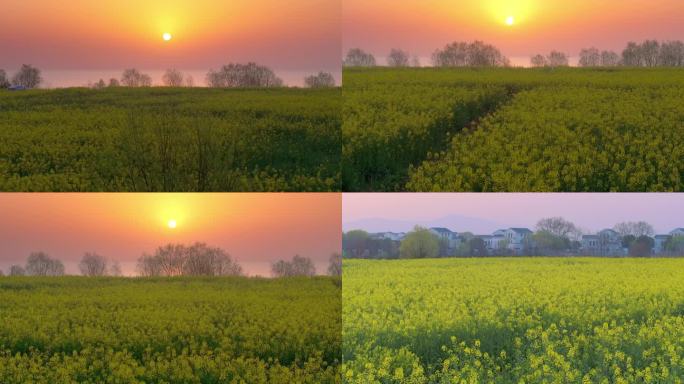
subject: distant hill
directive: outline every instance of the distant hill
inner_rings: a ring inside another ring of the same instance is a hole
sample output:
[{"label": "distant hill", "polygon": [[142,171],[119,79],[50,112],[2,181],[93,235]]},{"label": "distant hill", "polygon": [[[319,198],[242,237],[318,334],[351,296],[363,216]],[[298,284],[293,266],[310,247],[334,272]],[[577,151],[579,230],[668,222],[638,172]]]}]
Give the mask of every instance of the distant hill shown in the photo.
[{"label": "distant hill", "polygon": [[477,233],[490,233],[500,228],[507,228],[511,226],[521,226],[534,227],[533,223],[501,223],[485,219],[456,215],[449,215],[441,218],[429,220],[398,220],[378,218],[371,218],[347,222],[343,222],[343,229],[345,232],[353,229],[362,229],[371,232],[382,232],[386,231],[403,232],[411,230],[415,225],[419,225],[427,227],[445,227],[453,231],[460,232],[467,231]]}]

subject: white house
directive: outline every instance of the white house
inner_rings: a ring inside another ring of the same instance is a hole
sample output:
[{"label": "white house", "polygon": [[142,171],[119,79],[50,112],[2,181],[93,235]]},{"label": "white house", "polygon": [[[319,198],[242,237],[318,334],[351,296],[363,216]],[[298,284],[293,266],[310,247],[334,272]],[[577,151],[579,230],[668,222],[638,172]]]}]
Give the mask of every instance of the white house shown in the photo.
[{"label": "white house", "polygon": [[665,245],[667,242],[673,236],[669,235],[656,235],[654,238],[654,244],[653,253],[657,255],[657,254],[661,254],[665,252]]},{"label": "white house", "polygon": [[669,235],[673,237],[684,236],[684,228],[677,228],[671,231],[670,231]]},{"label": "white house", "polygon": [[401,241],[406,235],[406,233],[402,232],[382,232],[378,233],[375,233],[371,234],[371,237],[382,240],[383,239],[387,239],[395,241]]},{"label": "white house", "polygon": [[599,230],[598,235],[600,240],[599,249],[599,254],[606,256],[625,256],[625,251],[622,242],[622,238],[619,233],[611,229],[604,229],[600,231]]},{"label": "white house", "polygon": [[527,241],[533,233],[532,231],[526,228],[509,228],[504,231],[504,238],[509,241],[508,248],[516,254],[523,254]]},{"label": "white house", "polygon": [[494,236],[505,236],[506,230],[507,229],[498,229],[491,234]]},{"label": "white house", "polygon": [[600,237],[597,235],[583,235],[581,239],[581,243],[582,251],[585,255],[596,255],[600,254]]},{"label": "white house", "polygon": [[428,230],[434,234],[442,240],[446,242],[448,248],[451,249],[455,248],[458,244],[459,240],[458,239],[458,233],[442,227],[433,227]]}]

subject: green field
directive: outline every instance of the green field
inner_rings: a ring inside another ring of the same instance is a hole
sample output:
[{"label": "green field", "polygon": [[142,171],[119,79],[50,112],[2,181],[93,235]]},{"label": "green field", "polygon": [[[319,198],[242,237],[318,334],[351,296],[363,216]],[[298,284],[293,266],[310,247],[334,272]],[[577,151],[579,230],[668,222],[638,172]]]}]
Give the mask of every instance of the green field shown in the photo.
[{"label": "green field", "polygon": [[183,88],[117,88],[100,90],[78,89],[0,92],[0,191],[335,191],[340,190],[341,90],[276,89],[258,90]]},{"label": "green field", "polygon": [[293,279],[195,278],[144,279],[64,277],[60,278],[0,278],[0,382],[4,384],[19,383],[310,383],[338,383],[341,348],[341,303],[339,282],[327,277]]},{"label": "green field", "polygon": [[445,69],[425,68],[401,69],[373,68],[369,69],[345,69],[344,81],[342,181],[344,190],[356,191],[684,191],[684,69],[584,69],[576,68],[554,69]]},{"label": "green field", "polygon": [[343,267],[343,378],[349,383],[683,383],[684,376],[684,259],[513,258],[476,258],[472,259],[434,259],[390,261],[345,260]]}]

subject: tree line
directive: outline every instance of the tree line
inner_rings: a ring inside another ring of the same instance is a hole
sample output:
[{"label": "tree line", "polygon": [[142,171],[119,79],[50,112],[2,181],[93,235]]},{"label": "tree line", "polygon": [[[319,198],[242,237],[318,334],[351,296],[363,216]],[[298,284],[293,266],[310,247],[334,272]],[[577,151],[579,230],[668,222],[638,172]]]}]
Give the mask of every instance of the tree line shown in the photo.
[{"label": "tree line", "polygon": [[[347,258],[366,258],[387,259],[410,258],[462,257],[505,256],[512,255],[508,248],[509,242],[506,238],[499,243],[499,247],[491,253],[483,239],[470,232],[457,233],[461,240],[456,248],[451,249],[447,241],[441,238],[425,227],[417,226],[399,241],[383,238],[378,238],[363,230],[352,230],[343,234],[343,255]],[[531,256],[558,256],[579,254],[582,246],[581,239],[584,232],[573,223],[560,217],[552,217],[539,220],[533,233],[525,242],[524,254]],[[628,256],[639,257],[650,256],[654,243],[654,229],[646,221],[617,223],[612,229],[620,236],[621,246],[628,250]],[[684,236],[676,236],[669,239],[664,245],[665,254],[672,256],[684,256]]]},{"label": "tree line", "polygon": [[[684,67],[684,42],[678,40],[659,42],[655,40],[646,40],[641,43],[628,42],[626,47],[619,53],[608,50],[600,50],[594,47],[585,48],[580,51],[578,66],[583,67],[614,67],[618,66],[637,67]],[[432,67],[510,67],[510,61],[497,48],[492,45],[477,40],[470,43],[456,41],[434,51],[431,57]],[[536,54],[530,58],[531,67],[554,67],[569,66],[569,57],[566,53],[554,49],[546,55]],[[347,67],[373,67],[378,65],[374,55],[359,48],[352,48],[347,53],[342,64]],[[390,67],[421,67],[420,61],[416,55],[411,56],[407,51],[393,47],[388,54],[386,64]]]},{"label": "tree line", "polygon": [[[283,80],[277,76],[273,70],[265,66],[251,62],[246,64],[232,63],[223,66],[218,70],[210,70],[205,77],[206,86],[214,88],[271,88],[284,86]],[[39,87],[43,82],[41,70],[30,65],[25,65],[9,80],[6,72],[0,68],[0,90],[12,87],[19,87],[27,89],[33,89]],[[93,84],[88,84],[89,88],[99,89],[119,87],[152,87],[152,77],[134,68],[124,69],[120,78],[112,78],[107,81],[101,79]],[[162,77],[162,85],[169,87],[194,87],[195,81],[193,77],[174,68],[166,70]],[[335,78],[330,72],[321,72],[304,77],[304,87],[309,88],[327,88],[336,86]]]},{"label": "tree line", "polygon": [[[152,254],[144,254],[137,259],[136,268],[138,276],[145,277],[202,276],[244,276],[243,267],[223,249],[198,242],[190,245],[178,244],[168,244],[160,247]],[[43,252],[35,252],[30,254],[26,261],[25,265],[12,265],[8,272],[8,276],[65,276],[65,268],[62,261],[52,258]],[[117,277],[122,275],[120,263],[93,252],[86,252],[77,265],[82,276],[95,277],[112,276]],[[273,263],[271,267],[271,275],[277,278],[303,276],[316,276],[316,269],[313,261],[309,258],[296,255],[290,260],[280,260]],[[342,259],[341,254],[335,253],[330,256],[327,274],[331,276],[341,276],[341,269]],[[0,269],[0,276],[5,274]]]}]

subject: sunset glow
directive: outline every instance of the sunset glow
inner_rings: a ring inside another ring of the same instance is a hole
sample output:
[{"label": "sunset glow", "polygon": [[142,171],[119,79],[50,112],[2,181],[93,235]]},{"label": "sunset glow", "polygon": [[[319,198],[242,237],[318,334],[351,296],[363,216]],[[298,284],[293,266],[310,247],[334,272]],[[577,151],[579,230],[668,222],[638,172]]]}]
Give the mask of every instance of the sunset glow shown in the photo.
[{"label": "sunset glow", "polygon": [[0,211],[4,214],[0,226],[0,269],[6,270],[11,264],[22,263],[31,252],[42,251],[65,262],[67,272],[76,273],[76,264],[86,251],[94,252],[121,263],[124,273],[131,274],[135,272],[135,261],[145,252],[152,253],[157,247],[167,244],[188,244],[199,242],[222,248],[239,261],[248,274],[269,275],[271,261],[292,257],[296,254],[312,258],[321,274],[325,271],[330,254],[341,251],[341,195],[333,193],[261,194],[237,193],[223,194],[161,193],[139,194],[86,194],[5,194],[0,197]]},{"label": "sunset glow", "polygon": [[0,69],[13,70],[27,62],[46,70],[54,69],[67,70],[123,69],[132,66],[144,69],[165,69],[171,67],[182,69],[209,69],[233,61],[239,62],[254,61],[283,71],[292,70],[310,71],[339,68],[340,34],[340,3],[336,1],[296,0],[284,3],[278,0],[239,0],[231,1],[209,0],[104,0],[100,1],[80,0],[61,1],[57,0],[3,0],[0,15],[0,52],[11,53],[0,55]]},{"label": "sunset glow", "polygon": [[453,41],[467,41],[480,40],[495,45],[509,58],[522,57],[527,64],[531,55],[538,53],[547,53],[555,49],[574,57],[583,48],[594,46],[600,49],[621,51],[628,41],[642,41],[646,39],[654,39],[662,41],[680,39],[684,32],[681,16],[684,12],[684,2],[677,0],[607,0],[603,1],[581,0],[569,2],[533,0],[485,0],[479,1],[457,0],[375,0],[371,2],[363,0],[344,0],[342,23],[343,51],[360,46],[381,59],[393,48],[401,48],[421,57],[426,65],[433,51]]}]

